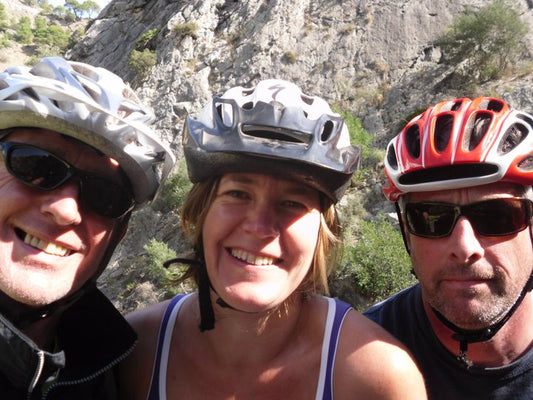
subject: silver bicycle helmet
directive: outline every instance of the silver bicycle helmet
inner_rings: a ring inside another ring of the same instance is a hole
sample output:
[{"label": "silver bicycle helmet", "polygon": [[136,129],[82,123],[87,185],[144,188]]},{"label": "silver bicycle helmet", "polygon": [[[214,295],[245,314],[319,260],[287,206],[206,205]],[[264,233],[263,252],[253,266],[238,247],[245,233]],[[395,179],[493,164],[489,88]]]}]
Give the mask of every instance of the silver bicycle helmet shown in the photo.
[{"label": "silver bicycle helmet", "polygon": [[321,98],[305,95],[295,84],[281,80],[272,79],[261,81],[253,88],[235,87],[230,89],[221,97],[214,97],[205,107],[197,119],[187,117],[184,129],[183,145],[191,182],[200,182],[210,177],[232,172],[260,172],[281,175],[297,180],[317,189],[336,202],[342,197],[353,173],[359,167],[360,149],[350,144],[349,132],[341,116],[332,112],[328,104]]},{"label": "silver bicycle helmet", "polygon": [[132,186],[136,208],[154,198],[162,182],[172,169],[175,159],[170,149],[160,141],[149,126],[155,118],[152,111],[141,103],[131,88],[126,85],[121,78],[105,69],[78,62],[68,61],[59,57],[46,57],[32,68],[23,66],[10,67],[0,75],[0,129],[19,127],[36,127],[52,130],[75,138],[95,148],[117,161],[128,177]]}]

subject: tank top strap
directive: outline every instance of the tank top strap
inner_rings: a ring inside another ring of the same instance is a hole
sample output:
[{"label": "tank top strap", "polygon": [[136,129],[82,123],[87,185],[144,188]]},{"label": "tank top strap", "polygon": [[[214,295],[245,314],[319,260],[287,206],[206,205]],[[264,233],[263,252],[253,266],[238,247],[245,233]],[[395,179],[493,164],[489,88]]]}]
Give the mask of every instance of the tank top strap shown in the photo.
[{"label": "tank top strap", "polygon": [[315,400],[333,400],[333,371],[339,338],[342,324],[349,310],[351,310],[352,306],[342,301],[331,298],[326,298],[328,301],[328,309],[324,331],[319,379]]},{"label": "tank top strap", "polygon": [[150,386],[147,400],[166,400],[166,375],[168,359],[168,355],[170,347],[170,343],[173,329],[178,312],[185,298],[190,295],[178,294],[180,295],[175,296],[168,305],[161,321],[158,336],[156,352]]}]

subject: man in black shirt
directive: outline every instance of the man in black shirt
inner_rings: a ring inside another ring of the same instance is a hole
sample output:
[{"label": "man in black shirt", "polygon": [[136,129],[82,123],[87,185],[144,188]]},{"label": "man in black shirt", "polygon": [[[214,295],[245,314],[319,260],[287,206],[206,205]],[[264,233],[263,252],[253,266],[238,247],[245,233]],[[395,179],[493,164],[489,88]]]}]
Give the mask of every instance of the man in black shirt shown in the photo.
[{"label": "man in black shirt", "polygon": [[386,196],[396,204],[404,239],[419,283],[370,308],[365,314],[403,341],[413,354],[423,372],[430,399],[533,399],[533,301],[531,295],[533,253],[531,224],[533,171],[529,166],[533,158],[533,116],[510,109],[504,101],[492,98],[465,99],[438,103],[413,119],[389,144],[385,164],[389,186],[384,189]]}]

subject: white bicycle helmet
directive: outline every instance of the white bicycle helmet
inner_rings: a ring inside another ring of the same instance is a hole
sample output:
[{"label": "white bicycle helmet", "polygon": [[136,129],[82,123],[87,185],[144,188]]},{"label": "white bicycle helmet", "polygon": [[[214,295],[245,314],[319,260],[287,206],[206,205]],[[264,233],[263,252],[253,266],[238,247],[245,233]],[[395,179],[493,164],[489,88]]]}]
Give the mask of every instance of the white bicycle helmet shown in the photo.
[{"label": "white bicycle helmet", "polygon": [[183,145],[191,182],[200,182],[210,177],[232,172],[260,172],[278,174],[304,183],[319,190],[335,202],[341,198],[353,173],[359,165],[360,149],[350,144],[349,132],[340,115],[334,113],[323,99],[305,95],[294,83],[274,79],[261,81],[253,88],[233,87],[221,97],[214,97],[205,107],[196,120],[188,116],[184,129]]},{"label": "white bicycle helmet", "polygon": [[23,66],[11,67],[0,75],[0,129],[19,127],[36,127],[52,130],[75,138],[97,149],[118,162],[131,182],[136,208],[153,199],[160,187],[161,183],[170,172],[175,160],[171,150],[159,140],[149,126],[154,120],[153,111],[141,103],[131,88],[126,85],[121,78],[105,69],[78,62],[68,61],[59,57],[46,57],[32,68]]}]

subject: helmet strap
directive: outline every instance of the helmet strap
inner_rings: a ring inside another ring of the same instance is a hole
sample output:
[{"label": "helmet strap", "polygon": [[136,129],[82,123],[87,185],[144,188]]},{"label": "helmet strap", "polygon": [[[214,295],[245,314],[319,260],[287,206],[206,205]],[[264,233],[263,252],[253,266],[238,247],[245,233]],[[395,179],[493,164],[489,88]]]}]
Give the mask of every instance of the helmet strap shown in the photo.
[{"label": "helmet strap", "polygon": [[496,323],[486,328],[478,330],[465,330],[457,326],[447,319],[438,311],[435,308],[431,307],[434,313],[442,323],[455,332],[452,336],[453,339],[459,341],[459,353],[456,359],[467,369],[471,368],[474,365],[472,361],[468,359],[468,344],[487,341],[494,337],[503,326],[511,317],[525,298],[526,294],[532,290],[533,286],[533,272],[529,278],[516,301],[503,318]]}]

